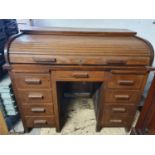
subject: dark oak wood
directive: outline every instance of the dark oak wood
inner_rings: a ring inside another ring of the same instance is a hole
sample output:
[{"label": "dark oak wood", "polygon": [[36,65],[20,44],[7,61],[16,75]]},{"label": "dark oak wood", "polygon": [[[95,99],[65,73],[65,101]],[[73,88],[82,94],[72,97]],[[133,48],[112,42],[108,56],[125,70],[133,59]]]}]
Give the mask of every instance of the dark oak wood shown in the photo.
[{"label": "dark oak wood", "polygon": [[140,91],[130,90],[117,90],[119,89],[113,90],[109,89],[105,89],[104,96],[104,101],[108,103],[117,103],[115,104],[120,103],[134,104],[136,103],[138,104],[140,99],[141,93]]},{"label": "dark oak wood", "polygon": [[85,82],[94,83],[94,85],[101,84],[96,89],[93,95],[95,105],[96,121],[96,128],[98,132],[103,127],[124,127],[128,130],[130,129],[137,107],[144,89],[153,59],[154,52],[151,44],[147,41],[136,36],[136,33],[128,30],[104,29],[84,29],[62,28],[45,29],[39,28],[30,28],[26,30],[22,30],[22,33],[11,38],[6,46],[5,51],[6,64],[4,68],[8,69],[13,85],[14,92],[17,99],[18,105],[25,130],[35,127],[56,127],[57,132],[61,131],[62,125],[62,118],[61,114],[63,98],[62,97],[64,92],[61,87],[63,82]]},{"label": "dark oak wood", "polygon": [[24,105],[23,103],[22,107],[23,111],[22,109],[24,115],[29,116],[43,116],[54,115],[54,113],[53,104],[48,104],[44,105],[36,104],[30,105],[32,104],[28,104]]},{"label": "dark oak wood", "polygon": [[28,128],[39,127],[54,127],[55,125],[55,117],[49,116],[25,116],[25,119],[26,125]]}]

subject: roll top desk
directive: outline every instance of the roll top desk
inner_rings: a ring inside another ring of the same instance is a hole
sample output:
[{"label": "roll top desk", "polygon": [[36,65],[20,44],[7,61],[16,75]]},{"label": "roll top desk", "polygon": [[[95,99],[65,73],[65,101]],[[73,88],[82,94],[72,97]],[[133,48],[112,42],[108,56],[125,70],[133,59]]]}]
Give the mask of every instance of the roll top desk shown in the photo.
[{"label": "roll top desk", "polygon": [[96,128],[98,132],[103,127],[124,127],[128,130],[130,129],[146,83],[149,72],[149,68],[152,65],[154,54],[152,46],[149,42],[136,36],[136,32],[127,30],[109,29],[87,29],[65,28],[54,28],[50,29],[33,28],[23,30],[18,34],[11,37],[6,46],[5,51],[5,55],[6,63],[4,68],[8,69],[13,85],[14,90],[25,131],[34,127],[55,127],[57,131],[61,130],[61,101],[62,94],[60,93],[61,88],[58,82],[100,82],[101,84],[94,96],[96,120]]}]

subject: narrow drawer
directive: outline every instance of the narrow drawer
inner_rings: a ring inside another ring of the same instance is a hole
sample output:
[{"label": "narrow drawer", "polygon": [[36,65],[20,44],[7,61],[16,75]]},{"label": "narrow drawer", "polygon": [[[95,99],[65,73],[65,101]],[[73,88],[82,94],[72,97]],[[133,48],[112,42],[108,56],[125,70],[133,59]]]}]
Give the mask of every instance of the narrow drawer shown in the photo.
[{"label": "narrow drawer", "polygon": [[110,104],[110,105],[105,103],[103,111],[104,116],[105,115],[109,115],[109,116],[114,118],[119,116],[122,117],[129,117],[135,114],[136,110],[136,106],[134,105],[128,105],[120,104],[116,105],[114,104]]},{"label": "narrow drawer", "polygon": [[35,104],[37,105],[22,105],[22,111],[24,115],[37,116],[43,116],[54,115],[54,110],[53,105],[39,105]]},{"label": "narrow drawer", "polygon": [[[120,106],[106,106],[104,109],[102,116],[102,124],[103,126],[112,127],[127,127],[127,128],[131,127],[131,123],[132,124],[135,113],[135,110],[134,109],[130,107]],[[117,112],[116,110],[117,108]],[[125,108],[125,112],[124,110]]]},{"label": "narrow drawer", "polygon": [[141,93],[137,91],[127,90],[106,90],[104,94],[104,102],[107,103],[124,103],[124,104],[126,103],[135,104],[139,102],[140,101]]},{"label": "narrow drawer", "polygon": [[25,104],[26,103],[47,103],[52,102],[52,95],[51,90],[31,90],[27,91],[23,90],[18,90],[19,98],[20,102]]},{"label": "narrow drawer", "polygon": [[103,120],[102,125],[108,127],[127,127],[127,128],[131,127],[133,119],[134,118],[128,117],[116,117],[104,116]]},{"label": "narrow drawer", "polygon": [[18,88],[30,89],[43,88],[47,89],[51,87],[50,82],[50,75],[48,74],[31,74],[19,73],[15,73],[14,76],[17,87]]},{"label": "narrow drawer", "polygon": [[55,117],[53,116],[48,116],[44,117],[40,116],[41,117],[37,116],[39,117],[31,116],[26,116],[25,119],[26,125],[28,128],[39,127],[54,127],[55,125]]},{"label": "narrow drawer", "polygon": [[131,89],[140,89],[143,84],[143,83],[146,78],[146,76],[144,75],[114,75],[109,73],[107,82],[106,84],[108,88],[116,88]]},{"label": "narrow drawer", "polygon": [[63,81],[64,79],[70,81],[82,81],[80,80],[87,81],[92,81],[90,80],[97,81],[103,81],[105,77],[105,73],[102,71],[57,71],[53,74],[55,74],[55,77],[56,79],[61,81],[61,80]]}]

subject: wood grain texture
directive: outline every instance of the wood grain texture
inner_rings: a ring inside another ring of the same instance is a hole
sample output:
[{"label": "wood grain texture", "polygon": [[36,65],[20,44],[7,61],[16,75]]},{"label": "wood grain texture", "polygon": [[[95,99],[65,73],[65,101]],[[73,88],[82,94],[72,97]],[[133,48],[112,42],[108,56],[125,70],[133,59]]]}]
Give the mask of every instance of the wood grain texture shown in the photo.
[{"label": "wood grain texture", "polygon": [[134,74],[130,75],[132,74],[128,75],[124,74],[125,75],[119,74],[113,74],[109,73],[108,76],[108,81],[107,79],[108,83],[106,84],[107,86],[107,88],[112,89],[120,88],[121,89],[133,89],[137,90],[136,89],[140,90],[141,88],[143,91],[144,86],[143,85],[143,81],[146,81],[147,77],[148,76],[142,75],[132,75]]},{"label": "wood grain texture", "polygon": [[[48,31],[50,30],[44,30],[47,34],[42,35],[42,31],[36,30],[36,32],[33,28],[33,31],[28,30],[23,34],[18,37],[14,37],[11,46],[9,46],[10,59],[7,59],[14,63],[36,63],[36,59],[41,59],[41,63],[68,64],[97,64],[104,65],[108,65],[108,61],[116,61],[117,58],[119,61],[124,60],[127,65],[136,65],[141,64],[139,65],[149,64],[150,59],[153,53],[151,45],[149,45],[147,41],[137,37],[135,37],[135,33],[129,31],[121,30],[112,30],[114,31],[109,30],[87,29],[87,31],[84,31],[85,29],[72,30],[68,31],[62,29],[54,30]],[[83,58],[83,56],[87,56],[89,58],[82,60],[78,60]],[[129,62],[129,56],[131,56],[131,62]],[[68,33],[72,33],[72,36],[68,35]],[[102,36],[98,36],[98,34],[102,34]],[[89,33],[94,35],[88,35]],[[120,33],[123,36],[119,36]],[[20,60],[25,60],[26,62],[22,61]],[[95,56],[96,58],[90,57]],[[70,56],[64,58],[65,56]],[[33,35],[37,33],[37,35]],[[109,34],[108,36],[105,34]],[[127,35],[130,34],[130,36]]]},{"label": "wood grain texture", "polygon": [[98,28],[77,28],[67,27],[69,28],[65,27],[55,27],[47,28],[43,27],[45,28],[37,27],[33,27],[29,26],[29,27],[24,28],[26,29],[21,29],[21,32],[28,34],[38,34],[49,35],[53,34],[58,35],[93,35],[97,36],[114,35],[118,35],[116,36],[120,35],[127,36],[132,36],[136,34],[136,32],[126,29],[114,29]]},{"label": "wood grain texture", "polygon": [[116,127],[120,126],[125,127],[129,130],[133,120],[137,106],[143,93],[144,88],[148,76],[153,59],[153,49],[151,44],[145,40],[136,36],[136,33],[128,30],[88,29],[56,28],[50,29],[30,28],[26,30],[22,30],[22,34],[13,37],[7,44],[5,52],[7,62],[6,67],[9,71],[12,80],[13,86],[21,116],[23,121],[25,130],[35,127],[56,127],[56,131],[61,131],[62,125],[61,106],[63,101],[62,98],[64,92],[61,83],[64,82],[89,82],[100,83],[100,87],[98,87],[94,95],[96,118],[97,123],[96,127],[97,131],[106,126]]}]

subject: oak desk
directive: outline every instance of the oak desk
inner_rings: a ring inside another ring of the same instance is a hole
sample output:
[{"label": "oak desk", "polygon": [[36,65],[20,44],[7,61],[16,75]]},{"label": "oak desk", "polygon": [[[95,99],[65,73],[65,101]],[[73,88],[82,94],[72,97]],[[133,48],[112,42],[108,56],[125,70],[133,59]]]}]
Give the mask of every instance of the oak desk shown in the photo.
[{"label": "oak desk", "polygon": [[57,131],[61,131],[61,106],[63,95],[63,90],[61,86],[63,82],[93,82],[99,84],[93,95],[95,105],[96,121],[96,128],[98,132],[103,127],[124,127],[129,130],[133,121],[137,107],[143,93],[143,91],[149,72],[148,68],[152,65],[154,54],[151,44],[147,41],[136,36],[136,32],[127,30],[109,29],[87,29],[65,28],[55,28],[49,29],[34,28],[23,30],[21,33],[11,37],[6,46],[5,53],[5,57],[6,61],[5,68],[8,69],[13,85],[18,104],[25,130],[35,127],[56,127]]}]

